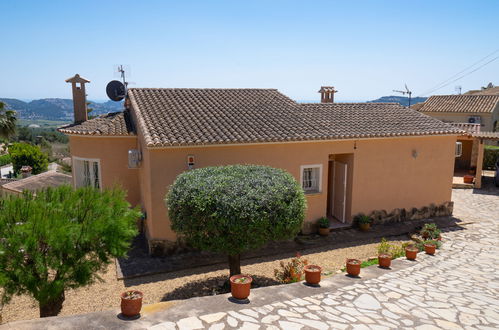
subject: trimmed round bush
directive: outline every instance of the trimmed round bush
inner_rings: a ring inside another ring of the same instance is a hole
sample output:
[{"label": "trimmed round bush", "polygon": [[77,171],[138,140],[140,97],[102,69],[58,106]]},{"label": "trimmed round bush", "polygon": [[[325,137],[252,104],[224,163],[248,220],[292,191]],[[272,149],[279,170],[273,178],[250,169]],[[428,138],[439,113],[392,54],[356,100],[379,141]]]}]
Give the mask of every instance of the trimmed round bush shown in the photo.
[{"label": "trimmed round bush", "polygon": [[300,230],[305,216],[306,204],[303,190],[291,174],[283,170],[265,166],[249,165],[231,165],[227,166],[200,168],[180,174],[170,188],[166,200],[172,229],[191,246],[203,250],[222,253],[229,255],[229,262],[232,275],[240,273],[239,256],[242,252],[260,247],[271,240],[281,240],[293,238]]}]

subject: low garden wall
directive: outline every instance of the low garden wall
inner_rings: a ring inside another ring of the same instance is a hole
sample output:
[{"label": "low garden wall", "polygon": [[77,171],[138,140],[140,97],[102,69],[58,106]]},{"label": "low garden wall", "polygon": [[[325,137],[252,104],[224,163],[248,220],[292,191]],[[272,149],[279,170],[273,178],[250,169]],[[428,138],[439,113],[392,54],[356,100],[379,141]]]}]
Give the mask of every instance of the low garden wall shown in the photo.
[{"label": "low garden wall", "polygon": [[403,209],[398,208],[388,212],[385,210],[379,210],[373,211],[368,215],[373,220],[373,224],[381,224],[394,223],[406,221],[426,219],[434,217],[451,216],[453,212],[453,202],[449,201],[439,205],[432,204],[421,208]]}]

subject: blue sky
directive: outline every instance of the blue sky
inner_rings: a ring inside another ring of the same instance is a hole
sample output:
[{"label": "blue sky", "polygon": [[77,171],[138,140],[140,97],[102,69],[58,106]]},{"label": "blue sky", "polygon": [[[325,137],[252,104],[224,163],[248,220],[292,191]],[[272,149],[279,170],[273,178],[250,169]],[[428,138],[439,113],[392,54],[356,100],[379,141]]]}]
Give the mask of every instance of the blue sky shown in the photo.
[{"label": "blue sky", "polygon": [[[104,100],[106,83],[114,78],[113,67],[119,63],[131,66],[131,87],[241,87],[275,88],[297,100],[317,100],[320,85],[333,85],[340,91],[336,96],[339,101],[368,100],[393,93],[392,89],[402,89],[406,82],[416,96],[424,92],[499,48],[499,18],[499,1],[234,1],[26,1],[2,0],[0,4],[0,96],[27,99],[51,97],[70,98],[70,86],[63,81],[77,72],[92,81],[88,86],[88,98]],[[480,70],[436,92],[440,94],[453,94],[457,84],[465,90],[478,88],[489,82],[499,85],[499,59]]]}]

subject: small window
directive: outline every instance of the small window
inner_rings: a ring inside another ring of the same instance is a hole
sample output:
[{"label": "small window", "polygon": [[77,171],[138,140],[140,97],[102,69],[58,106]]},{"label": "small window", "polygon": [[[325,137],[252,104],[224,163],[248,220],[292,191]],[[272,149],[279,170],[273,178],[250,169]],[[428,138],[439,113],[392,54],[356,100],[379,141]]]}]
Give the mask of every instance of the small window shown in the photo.
[{"label": "small window", "polygon": [[462,156],[462,142],[456,142],[455,149],[455,157],[458,158]]},{"label": "small window", "polygon": [[301,182],[303,190],[307,193],[316,193],[321,192],[322,167],[323,165],[306,165],[301,167]]},{"label": "small window", "polygon": [[99,189],[101,188],[100,179],[100,161],[97,159],[85,159],[81,158],[73,157],[73,163],[75,186],[76,188],[80,187],[89,186]]}]

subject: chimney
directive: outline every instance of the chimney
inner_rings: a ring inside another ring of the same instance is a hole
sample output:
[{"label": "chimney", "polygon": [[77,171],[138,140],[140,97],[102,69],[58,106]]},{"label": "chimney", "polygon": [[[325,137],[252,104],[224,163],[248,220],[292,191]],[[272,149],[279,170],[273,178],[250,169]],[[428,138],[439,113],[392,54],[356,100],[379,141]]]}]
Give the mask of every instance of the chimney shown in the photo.
[{"label": "chimney", "polygon": [[83,78],[76,74],[75,76],[64,81],[72,84],[72,89],[74,112],[74,123],[82,123],[88,119],[87,114],[86,94],[85,89],[85,83],[89,83],[90,81]]},{"label": "chimney", "polygon": [[317,92],[321,93],[321,103],[333,103],[334,101],[334,95],[337,91],[338,92],[333,86],[322,86],[320,90]]},{"label": "chimney", "polygon": [[31,176],[32,171],[32,167],[27,165],[23,166],[22,165],[21,170],[20,168],[22,178],[26,178],[30,176]]}]

